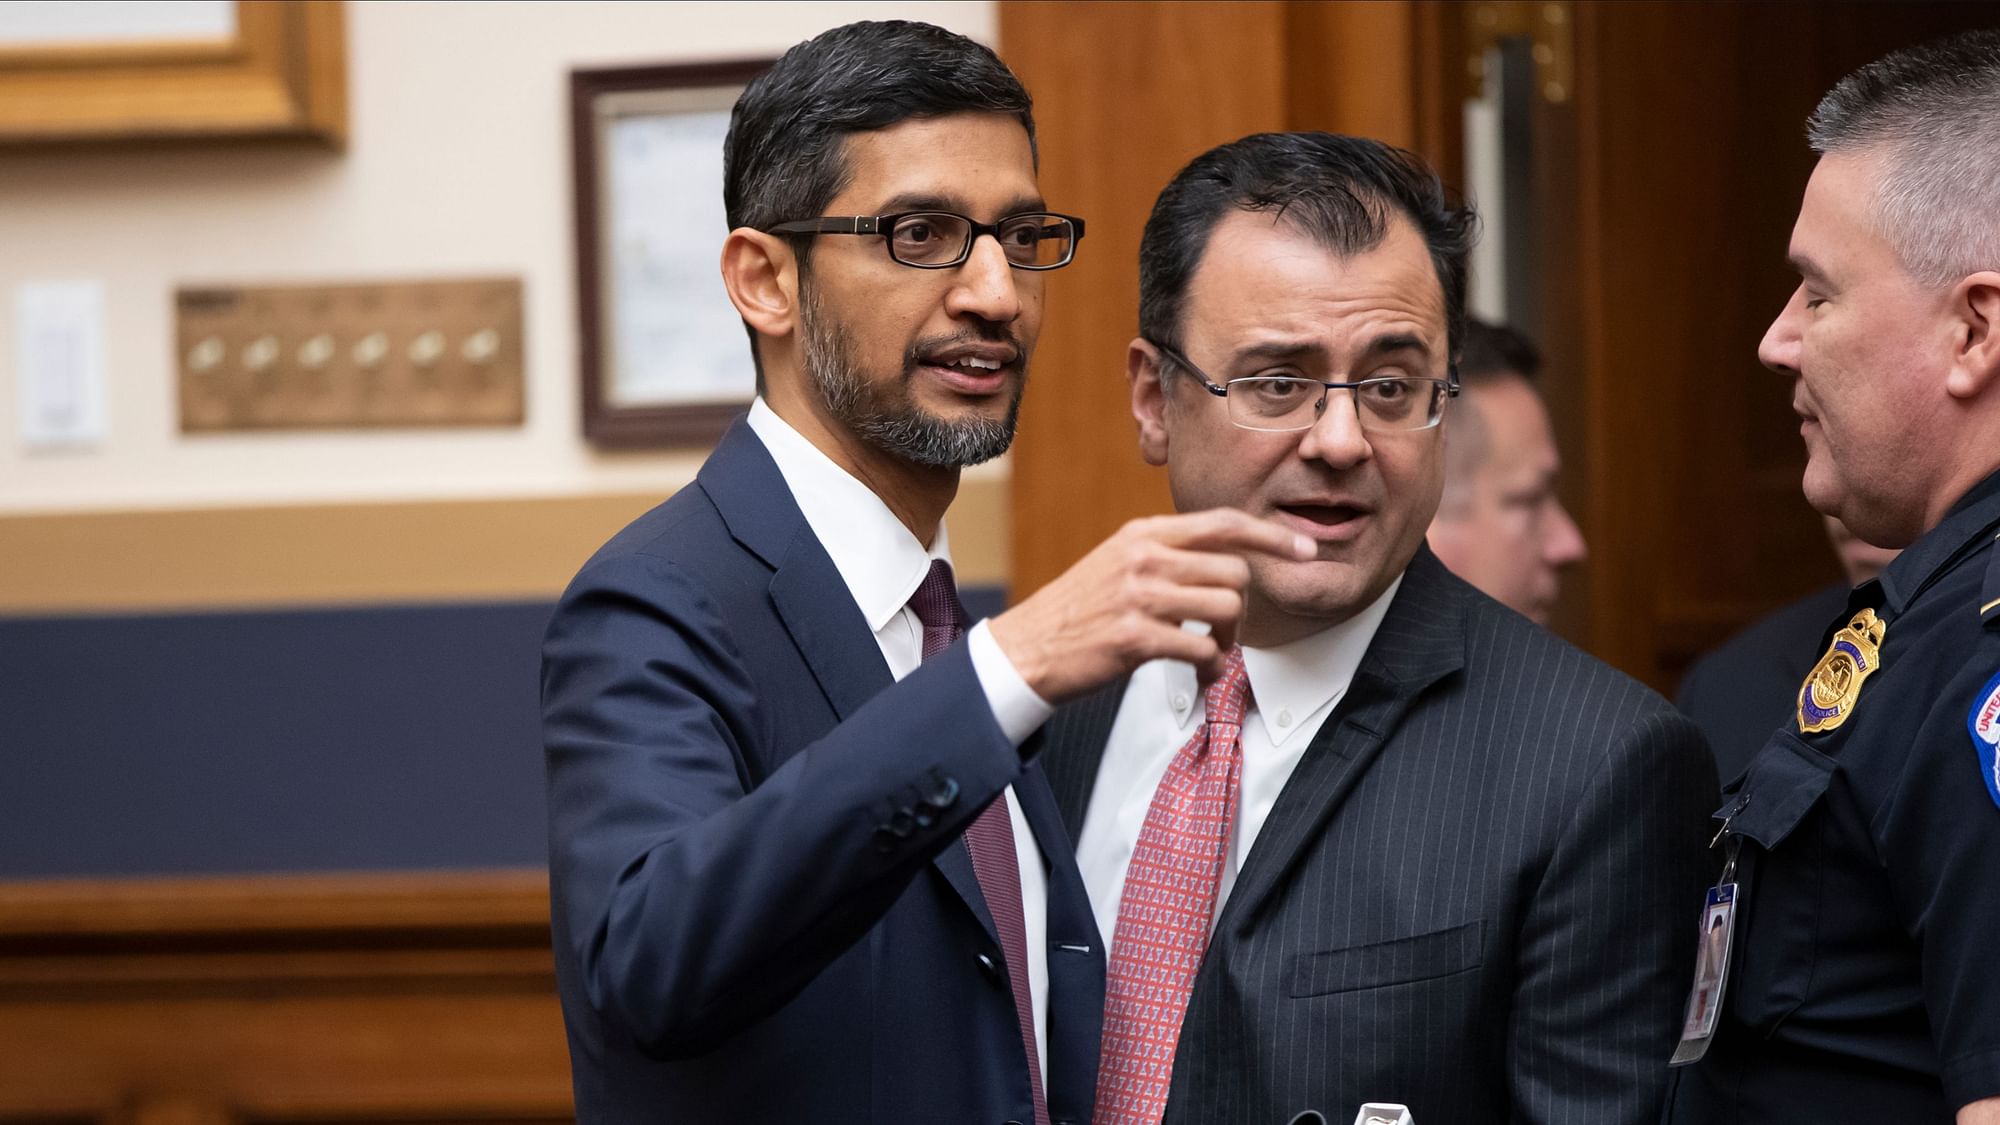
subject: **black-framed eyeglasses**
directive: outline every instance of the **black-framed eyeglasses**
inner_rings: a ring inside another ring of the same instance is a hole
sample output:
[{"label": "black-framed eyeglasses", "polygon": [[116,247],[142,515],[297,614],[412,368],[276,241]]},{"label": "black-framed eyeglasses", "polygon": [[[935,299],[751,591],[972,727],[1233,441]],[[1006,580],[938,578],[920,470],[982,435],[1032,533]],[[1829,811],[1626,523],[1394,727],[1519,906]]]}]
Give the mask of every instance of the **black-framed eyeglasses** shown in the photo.
[{"label": "black-framed eyeglasses", "polygon": [[978,223],[967,216],[945,211],[916,211],[877,216],[825,217],[779,223],[769,227],[766,233],[796,235],[825,234],[882,235],[893,260],[905,265],[929,270],[958,267],[968,259],[975,240],[982,235],[992,235],[1000,245],[1010,265],[1017,269],[1050,270],[1069,264],[1084,233],[1083,219],[1051,212],[1027,212],[1006,216],[991,224]]},{"label": "black-framed eyeglasses", "polygon": [[1180,353],[1155,341],[1149,341],[1167,359],[1191,373],[1209,393],[1225,399],[1231,423],[1242,429],[1266,432],[1294,432],[1309,429],[1321,416],[1330,390],[1350,390],[1357,419],[1363,429],[1378,432],[1413,432],[1435,427],[1442,420],[1445,402],[1460,391],[1455,369],[1450,377],[1380,377],[1351,382],[1329,382],[1296,376],[1248,376],[1218,383]]}]

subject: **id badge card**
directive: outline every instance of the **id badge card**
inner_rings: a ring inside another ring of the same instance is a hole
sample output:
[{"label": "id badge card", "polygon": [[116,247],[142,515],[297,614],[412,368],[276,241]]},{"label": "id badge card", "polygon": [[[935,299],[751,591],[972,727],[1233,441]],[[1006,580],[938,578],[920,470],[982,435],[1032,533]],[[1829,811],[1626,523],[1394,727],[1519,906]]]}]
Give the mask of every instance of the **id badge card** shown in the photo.
[{"label": "id badge card", "polygon": [[1735,882],[1725,882],[1709,888],[1700,918],[1697,963],[1679,1042],[1669,1064],[1675,1066],[1691,1064],[1702,1058],[1709,1046],[1719,1019],[1728,978],[1738,886]]},{"label": "id badge card", "polygon": [[1405,1105],[1392,1103],[1366,1103],[1359,1109],[1354,1125],[1414,1125],[1413,1118]]}]

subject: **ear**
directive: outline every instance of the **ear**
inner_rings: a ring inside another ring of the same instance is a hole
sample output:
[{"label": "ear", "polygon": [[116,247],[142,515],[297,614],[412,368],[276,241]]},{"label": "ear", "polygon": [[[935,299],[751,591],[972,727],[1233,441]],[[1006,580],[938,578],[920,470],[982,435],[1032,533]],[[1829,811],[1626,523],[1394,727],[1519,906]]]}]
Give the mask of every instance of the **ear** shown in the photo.
[{"label": "ear", "polygon": [[1983,271],[1967,276],[1954,287],[1951,297],[1951,307],[1958,331],[1952,369],[1946,381],[1947,392],[1959,400],[1975,398],[2000,381],[2000,271]]},{"label": "ear", "polygon": [[721,272],[727,295],[745,322],[762,336],[783,337],[792,333],[797,325],[798,301],[797,262],[790,246],[783,239],[747,227],[732,230],[725,240],[721,256]]},{"label": "ear", "polygon": [[1160,466],[1167,464],[1168,438],[1166,388],[1161,367],[1161,358],[1152,344],[1142,338],[1134,338],[1128,346],[1127,375],[1130,386],[1132,412],[1138,424],[1140,453],[1149,465]]}]

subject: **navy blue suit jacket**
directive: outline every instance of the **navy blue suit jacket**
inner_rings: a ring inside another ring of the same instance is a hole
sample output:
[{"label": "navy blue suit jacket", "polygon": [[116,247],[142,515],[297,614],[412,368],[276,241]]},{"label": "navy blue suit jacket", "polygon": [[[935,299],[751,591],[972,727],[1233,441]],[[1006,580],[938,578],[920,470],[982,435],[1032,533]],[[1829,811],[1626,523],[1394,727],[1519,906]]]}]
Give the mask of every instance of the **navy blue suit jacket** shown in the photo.
[{"label": "navy blue suit jacket", "polygon": [[1043,773],[1005,738],[986,704],[963,640],[895,683],[859,610],[758,437],[739,420],[688,487],[626,528],[585,565],[560,601],[544,644],[543,699],[550,805],[553,939],[580,1122],[1032,1122],[1026,1063],[1000,948],[959,835],[981,808],[1013,783],[1048,864],[1047,1098],[1054,1120],[1087,1121],[1094,1092],[1105,959],[1067,838]]}]

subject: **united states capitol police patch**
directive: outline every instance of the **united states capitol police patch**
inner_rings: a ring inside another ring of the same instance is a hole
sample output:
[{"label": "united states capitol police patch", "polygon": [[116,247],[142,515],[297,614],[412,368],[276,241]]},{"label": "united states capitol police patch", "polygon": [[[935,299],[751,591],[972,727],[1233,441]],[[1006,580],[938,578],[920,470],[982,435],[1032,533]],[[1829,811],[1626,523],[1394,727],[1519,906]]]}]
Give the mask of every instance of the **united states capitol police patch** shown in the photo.
[{"label": "united states capitol police patch", "polygon": [[1996,805],[2000,807],[2000,674],[1996,674],[1985,686],[1977,697],[1968,715],[1968,729],[1978,756],[1985,785]]},{"label": "united states capitol police patch", "polygon": [[1887,626],[1872,609],[1863,609],[1835,634],[1830,647],[1808,675],[1799,692],[1797,722],[1803,733],[1818,733],[1838,728],[1852,715],[1863,681],[1881,666],[1879,654]]}]

